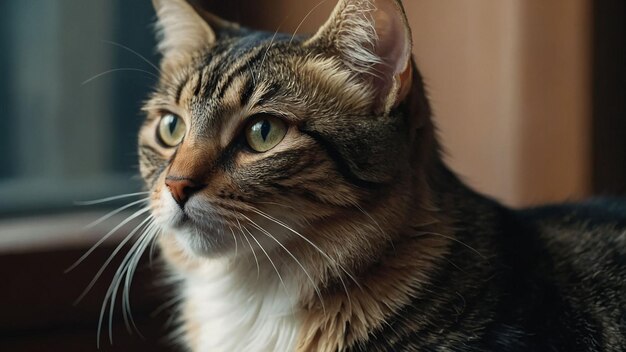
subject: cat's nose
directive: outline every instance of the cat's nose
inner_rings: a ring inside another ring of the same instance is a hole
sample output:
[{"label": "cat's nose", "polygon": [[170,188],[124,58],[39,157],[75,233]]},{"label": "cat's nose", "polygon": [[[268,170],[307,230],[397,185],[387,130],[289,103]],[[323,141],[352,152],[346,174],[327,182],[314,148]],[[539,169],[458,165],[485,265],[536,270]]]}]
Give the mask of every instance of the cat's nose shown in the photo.
[{"label": "cat's nose", "polygon": [[178,204],[182,208],[191,196],[195,193],[205,187],[201,184],[191,179],[178,177],[166,177],[165,183],[173,197]]}]

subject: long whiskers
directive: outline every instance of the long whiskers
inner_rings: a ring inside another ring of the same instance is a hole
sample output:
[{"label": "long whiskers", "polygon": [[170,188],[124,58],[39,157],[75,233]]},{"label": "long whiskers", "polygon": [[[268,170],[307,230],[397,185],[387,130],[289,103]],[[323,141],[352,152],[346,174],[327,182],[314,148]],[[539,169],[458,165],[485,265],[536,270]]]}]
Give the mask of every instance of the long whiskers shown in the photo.
[{"label": "long whiskers", "polygon": [[[145,229],[139,238],[134,244],[122,261],[116,272],[110,285],[105,295],[105,299],[100,312],[100,316],[98,324],[98,332],[97,345],[99,348],[100,342],[100,334],[104,317],[107,307],[107,300],[109,303],[109,339],[111,344],[113,343],[112,328],[115,305],[118,290],[124,276],[131,277],[139,260],[153,237],[157,235],[159,228],[152,223]],[[130,280],[126,281],[124,296],[128,294]],[[125,314],[125,322],[128,328],[130,325]],[[129,309],[129,302],[124,305]]]},{"label": "long whiskers", "polygon": [[237,258],[238,250],[238,242],[234,232],[231,226],[228,226],[230,231],[231,231],[232,236],[235,244],[235,258]]},{"label": "long whiskers", "polygon": [[273,240],[294,260],[303,271],[312,285],[317,295],[322,307],[324,314],[326,314],[326,311],[323,299],[320,291],[317,285],[311,276],[305,268],[301,263],[282,243],[266,230],[258,224],[243,214],[239,214],[242,216],[254,227]]},{"label": "long whiskers", "polygon": [[[306,242],[310,245],[327,260],[328,260],[342,270],[347,276],[351,278],[356,285],[361,289],[363,288],[360,285],[352,275],[339,263],[335,260],[329,256],[318,246],[310,240],[304,236],[281,221],[262,211],[254,207],[250,207],[252,211],[261,216],[283,227],[294,234],[295,234]],[[339,275],[340,280],[343,281]],[[345,289],[345,282],[344,287]]]},{"label": "long whiskers", "polygon": [[155,250],[156,252],[157,242],[158,236],[153,236],[153,239],[152,237],[151,242],[149,252],[149,264],[151,268],[153,265],[153,261]]},{"label": "long whiskers", "polygon": [[[267,55],[269,51],[272,47],[277,36],[282,26],[288,18],[288,15],[279,25],[274,33],[266,50],[261,61],[260,66],[262,69],[267,56]],[[259,80],[260,76],[260,70],[259,72],[259,76],[257,77],[257,81]]]},{"label": "long whiskers", "polygon": [[243,228],[251,237],[254,240],[265,255],[274,269],[285,292],[287,296],[291,302],[291,305],[292,315],[294,315],[293,308],[294,307],[296,302],[294,302],[292,297],[289,295],[289,291],[277,267],[267,252],[261,244],[255,237],[246,227],[242,225]]},{"label": "long whiskers", "polygon": [[116,215],[125,210],[141,203],[148,201],[149,198],[143,198],[120,207],[110,212],[96,220],[85,226],[86,229],[92,228]]},{"label": "long whiskers", "polygon": [[174,82],[168,79],[161,69],[144,56],[135,50],[131,48],[120,43],[115,42],[108,40],[103,40],[103,43],[109,44],[120,48],[129,52],[133,54],[146,63],[158,73],[163,81],[169,84],[169,85],[176,86]]},{"label": "long whiskers", "polygon": [[85,201],[79,201],[75,202],[76,205],[81,206],[87,206],[100,204],[117,200],[122,199],[143,195],[149,194],[151,192],[137,192],[135,193],[131,193],[118,195],[104,198],[100,199]]},{"label": "long whiskers", "polygon": [[116,69],[111,69],[95,75],[86,80],[81,83],[81,85],[85,85],[101,77],[112,73],[119,72],[127,71],[128,72],[137,72],[144,73],[158,80],[159,76],[151,72],[147,71],[143,69],[135,68],[114,68]]},{"label": "long whiskers", "polygon": [[129,216],[119,224],[116,226],[105,235],[94,245],[84,254],[72,265],[67,269],[66,268],[65,274],[71,271],[74,269],[88,257],[91,253],[111,236],[121,228],[127,224],[131,221],[144,214],[151,210],[147,207],[139,210]]},{"label": "long whiskers", "polygon": [[132,283],[132,279],[136,270],[142,255],[150,243],[153,243],[153,239],[157,237],[158,230],[157,226],[153,221],[146,230],[147,235],[139,248],[135,253],[129,264],[129,268],[127,269],[123,292],[123,298],[122,303],[124,320],[128,330],[130,331],[129,320],[132,325],[133,329],[141,336],[140,332],[136,325],[132,316],[130,300],[130,291]]},{"label": "long whiskers", "polygon": [[103,42],[111,45],[116,46],[129,52],[135,55],[150,66],[155,69],[157,73],[161,74],[162,73],[160,69],[154,64],[144,56],[139,53],[136,51],[120,43],[115,42],[107,40],[104,40]]},{"label": "long whiskers", "polygon": [[132,238],[137,232],[149,222],[154,219],[150,216],[145,219],[138,225],[121,241],[101,267],[81,294],[77,299],[74,304],[78,304],[87,294],[93,287],[97,281],[114,258],[121,250]]},{"label": "long whiskers", "polygon": [[248,238],[245,234],[242,228],[242,226],[238,219],[237,220],[238,226],[241,233],[242,234],[249,245],[256,263],[257,269],[257,281],[260,276],[260,268],[257,256],[256,255],[255,251]]},{"label": "long whiskers", "polygon": [[290,39],[289,44],[291,44],[301,26],[304,24],[307,19],[315,10],[328,1],[329,0],[322,0],[309,11],[304,17],[298,25],[294,31],[292,36]]},{"label": "long whiskers", "polygon": [[[132,326],[137,333],[141,335],[132,317],[130,306],[130,296],[129,292],[133,275],[143,252],[156,236],[159,230],[152,215],[148,214],[146,218],[142,220],[123,238],[96,273],[87,286],[76,300],[75,305],[79,302],[89,293],[106,269],[117,255],[135,236],[140,231],[141,235],[126,255],[118,268],[106,293],[99,319],[98,328],[97,345],[100,346],[100,333],[108,300],[111,299],[109,321],[109,338],[112,344],[112,319],[116,298],[116,294],[124,276],[126,276],[122,302],[125,323],[130,332]],[[104,235],[71,266],[65,271],[66,273],[74,269],[93,253],[97,248],[125,225],[149,212],[150,208],[145,205],[127,217]],[[141,199],[133,201],[110,212],[86,226],[86,228],[91,228],[130,208],[147,202],[150,198],[146,197]],[[77,202],[78,205],[94,205],[137,196],[146,195],[150,192],[138,192],[113,196],[96,200]]]},{"label": "long whiskers", "polygon": [[[310,240],[284,223],[277,219],[273,217],[254,207],[251,207],[252,211],[265,218],[276,223],[291,232],[295,234],[302,239],[311,246],[327,260],[343,271],[356,285],[360,290],[363,290],[361,286],[353,276],[340,264],[335,260],[328,255],[318,246]],[[349,303],[351,304],[351,300],[349,291],[345,282],[341,274],[337,276],[341,283]]]}]

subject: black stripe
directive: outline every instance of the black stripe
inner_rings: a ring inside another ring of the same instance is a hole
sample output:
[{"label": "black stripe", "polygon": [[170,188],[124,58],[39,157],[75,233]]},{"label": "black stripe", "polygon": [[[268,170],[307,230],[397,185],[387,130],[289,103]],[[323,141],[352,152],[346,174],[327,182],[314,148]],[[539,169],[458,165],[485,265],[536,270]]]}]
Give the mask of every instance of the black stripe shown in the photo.
[{"label": "black stripe", "polygon": [[223,76],[221,74],[231,62],[226,59],[228,55],[224,55],[213,70],[214,71],[210,74],[210,78],[204,86],[202,87],[203,97],[207,99],[210,99],[212,95],[215,91],[215,89],[220,80]]},{"label": "black stripe", "polygon": [[198,80],[198,81],[194,90],[193,96],[198,96],[200,92],[202,85],[203,80],[204,82],[204,78],[206,71],[206,69],[203,69],[199,75]]},{"label": "black stripe", "polygon": [[[215,57],[214,53],[207,53],[205,59],[204,57],[205,66],[202,70],[199,78],[198,83],[194,89],[194,96],[197,96],[199,94],[204,76],[206,67],[210,65],[214,61]],[[183,89],[191,78],[193,74],[187,74],[182,82],[180,86],[177,87],[175,98],[176,104],[179,104],[182,94]]]},{"label": "black stripe", "polygon": [[240,98],[241,105],[242,107],[246,106],[249,102],[251,98],[255,88],[254,83],[254,81],[252,77],[248,77],[244,85],[244,87],[241,93]]},{"label": "black stripe", "polygon": [[209,94],[208,91],[210,91],[209,87],[210,88],[217,84],[217,83],[221,77],[218,73],[222,72],[225,66],[228,62],[225,59],[229,57],[228,45],[227,43],[222,45],[218,45],[212,48],[209,60],[204,63],[203,71],[207,71],[215,63],[215,67],[212,68],[211,72],[207,72],[210,79],[202,83],[199,93],[205,96]]},{"label": "black stripe", "polygon": [[[227,80],[217,91],[218,91],[216,98],[221,99],[236,77],[240,76],[246,68],[249,69],[261,59],[266,57],[269,48],[276,43],[276,39],[281,38],[279,36],[264,32],[257,32],[251,35],[243,37],[231,45],[229,53],[229,56],[237,59],[256,50],[258,50],[252,57],[245,60]],[[263,44],[264,41],[269,42],[270,47],[266,48]],[[232,62],[233,64],[238,62]],[[252,71],[251,74],[255,74]]]},{"label": "black stripe", "polygon": [[256,105],[261,105],[265,103],[272,98],[278,93],[280,89],[279,85],[275,83],[271,83],[269,87],[259,99],[259,100]]},{"label": "black stripe", "polygon": [[181,95],[182,97],[182,92],[187,83],[189,79],[189,76],[186,76],[185,78],[179,86],[177,87],[175,95],[175,101],[177,105],[180,103]]},{"label": "black stripe", "polygon": [[334,162],[339,173],[349,182],[358,187],[368,189],[380,189],[384,184],[382,183],[374,182],[361,179],[354,173],[335,145],[318,132],[310,130],[301,130],[301,132],[312,138],[324,148],[329,156]]},{"label": "black stripe", "polygon": [[225,93],[235,79],[241,75],[264,56],[264,50],[259,50],[254,56],[247,60],[242,63],[227,79],[221,86],[216,89],[215,99],[220,100],[222,99]]}]

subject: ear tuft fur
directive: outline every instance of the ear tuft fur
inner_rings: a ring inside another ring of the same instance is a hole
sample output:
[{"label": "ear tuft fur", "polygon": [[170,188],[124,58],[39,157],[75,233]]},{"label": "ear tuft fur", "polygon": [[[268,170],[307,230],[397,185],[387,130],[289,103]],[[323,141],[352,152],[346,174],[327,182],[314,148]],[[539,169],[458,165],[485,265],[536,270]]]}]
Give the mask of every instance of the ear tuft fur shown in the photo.
[{"label": "ear tuft fur", "polygon": [[400,0],[340,0],[328,21],[320,29],[305,45],[320,45],[339,57],[346,66],[355,73],[371,83],[378,95],[376,110],[388,111],[403,101],[410,89],[412,75],[410,74],[412,41],[410,29]]},{"label": "ear tuft fur", "polygon": [[383,62],[375,53],[376,43],[378,38],[374,24],[374,20],[372,13],[375,9],[372,1],[362,0],[354,3],[347,3],[338,18],[339,24],[334,37],[336,47],[345,57],[346,64],[356,71],[364,73],[370,72],[374,66]]},{"label": "ear tuft fur", "polygon": [[187,56],[205,48],[215,42],[216,36],[214,31],[201,15],[196,8],[185,0],[153,0],[153,4],[158,17],[157,26],[158,49],[163,55],[166,60],[175,59],[182,56]]}]

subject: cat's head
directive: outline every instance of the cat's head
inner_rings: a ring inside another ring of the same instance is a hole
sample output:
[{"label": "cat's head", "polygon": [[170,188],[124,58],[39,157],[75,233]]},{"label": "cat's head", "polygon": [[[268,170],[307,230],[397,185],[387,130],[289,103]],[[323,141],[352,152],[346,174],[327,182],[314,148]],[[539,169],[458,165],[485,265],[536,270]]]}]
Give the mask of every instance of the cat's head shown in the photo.
[{"label": "cat's head", "polygon": [[384,224],[386,220],[377,216],[379,210],[394,213],[406,196],[416,161],[416,133],[429,113],[424,102],[421,81],[411,61],[411,35],[401,3],[397,0],[340,0],[330,18],[315,35],[305,37],[254,31],[220,19],[182,0],[153,0],[157,13],[162,58],[160,82],[145,107],[147,118],[140,132],[140,170],[151,193],[151,210],[158,222],[187,252],[197,256],[226,256],[235,253],[239,238],[239,253],[243,252],[244,239],[267,248],[292,241],[320,242],[315,230],[335,221],[351,238],[336,239],[347,243],[359,243],[359,231],[350,232],[349,215],[357,214]]}]

